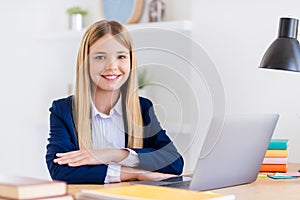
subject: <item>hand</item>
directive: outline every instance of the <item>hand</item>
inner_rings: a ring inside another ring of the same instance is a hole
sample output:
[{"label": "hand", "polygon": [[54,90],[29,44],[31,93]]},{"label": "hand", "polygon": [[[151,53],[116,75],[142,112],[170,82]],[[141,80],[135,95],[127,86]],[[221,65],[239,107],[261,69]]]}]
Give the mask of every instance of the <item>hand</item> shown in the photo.
[{"label": "hand", "polygon": [[105,149],[101,150],[81,150],[73,151],[65,153],[58,153],[56,154],[57,158],[53,160],[55,161],[54,162],[60,165],[62,165],[66,164],[72,167],[75,167],[85,165],[96,165],[107,164],[111,162],[119,162],[128,156],[129,152],[127,150],[119,149]]},{"label": "hand", "polygon": [[167,174],[158,172],[144,171],[146,172],[139,173],[137,179],[142,181],[144,180],[161,181],[161,180],[173,177],[174,177],[178,176],[173,174]]},{"label": "hand", "polygon": [[136,169],[128,167],[122,167],[121,170],[121,176],[120,174],[121,181],[133,180],[135,179],[143,181],[144,180],[149,180],[158,181],[169,178],[174,177],[178,176],[177,175],[171,174],[167,174],[158,172],[154,172],[138,169]]}]

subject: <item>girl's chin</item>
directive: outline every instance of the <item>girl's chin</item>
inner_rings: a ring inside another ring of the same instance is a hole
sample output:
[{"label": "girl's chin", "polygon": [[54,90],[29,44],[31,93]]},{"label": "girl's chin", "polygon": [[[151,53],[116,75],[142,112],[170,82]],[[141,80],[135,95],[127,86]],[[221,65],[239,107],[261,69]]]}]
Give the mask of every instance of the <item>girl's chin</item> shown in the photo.
[{"label": "girl's chin", "polygon": [[120,91],[120,87],[118,86],[108,86],[104,87],[102,86],[98,86],[97,89],[99,91],[112,92],[116,92]]}]

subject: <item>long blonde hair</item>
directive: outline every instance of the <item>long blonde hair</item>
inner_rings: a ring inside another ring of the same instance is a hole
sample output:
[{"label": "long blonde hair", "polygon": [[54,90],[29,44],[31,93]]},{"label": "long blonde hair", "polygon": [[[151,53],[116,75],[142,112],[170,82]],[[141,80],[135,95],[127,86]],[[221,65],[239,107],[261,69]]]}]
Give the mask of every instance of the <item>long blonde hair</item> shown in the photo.
[{"label": "long blonde hair", "polygon": [[135,53],[133,50],[133,46],[131,38],[128,32],[122,25],[115,21],[102,20],[93,24],[88,28],[83,37],[78,52],[76,67],[76,71],[75,94],[73,108],[76,130],[77,128],[78,140],[80,149],[92,149],[91,126],[91,104],[90,99],[91,97],[92,83],[89,72],[89,61],[88,57],[90,48],[98,39],[107,34],[111,34],[114,38],[128,49],[130,53],[130,58],[131,64],[129,77],[125,84],[121,88],[123,98],[122,99],[123,110],[125,118],[124,125],[128,135],[128,141],[127,146],[131,148],[141,148],[143,145],[143,138],[142,119],[139,99],[137,91],[138,86],[136,68],[136,62]]}]

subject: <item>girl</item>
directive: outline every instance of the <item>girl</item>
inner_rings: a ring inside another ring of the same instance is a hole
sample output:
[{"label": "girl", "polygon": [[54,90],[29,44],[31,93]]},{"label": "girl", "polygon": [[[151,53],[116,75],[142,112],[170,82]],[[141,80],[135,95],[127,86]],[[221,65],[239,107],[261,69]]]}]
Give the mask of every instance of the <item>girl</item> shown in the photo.
[{"label": "girl", "polygon": [[183,165],[183,159],[165,132],[161,127],[155,115],[151,101],[145,98],[138,97],[135,54],[130,36],[123,26],[115,21],[102,20],[91,25],[83,36],[77,56],[75,95],[54,101],[50,109],[50,134],[46,157],[47,164],[50,174],[53,179],[65,181],[69,183],[104,183],[117,182],[135,179],[139,180],[162,179],[182,173]]}]

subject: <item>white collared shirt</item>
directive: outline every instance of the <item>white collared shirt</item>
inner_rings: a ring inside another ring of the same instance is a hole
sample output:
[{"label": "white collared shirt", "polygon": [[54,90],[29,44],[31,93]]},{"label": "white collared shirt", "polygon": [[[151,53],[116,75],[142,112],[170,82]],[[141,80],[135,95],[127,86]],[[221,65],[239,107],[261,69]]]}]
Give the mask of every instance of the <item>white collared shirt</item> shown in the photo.
[{"label": "white collared shirt", "polygon": [[125,148],[125,136],[123,115],[122,108],[122,96],[120,95],[119,99],[115,105],[110,111],[109,115],[99,112],[91,99],[92,109],[92,117],[91,121],[92,137],[92,142],[94,149],[99,149],[114,148],[125,149],[129,151],[129,155],[125,159],[118,163],[109,163],[106,176],[104,183],[116,182],[120,182],[120,176],[121,166],[136,167],[139,163],[139,159],[137,153],[131,149]]}]

